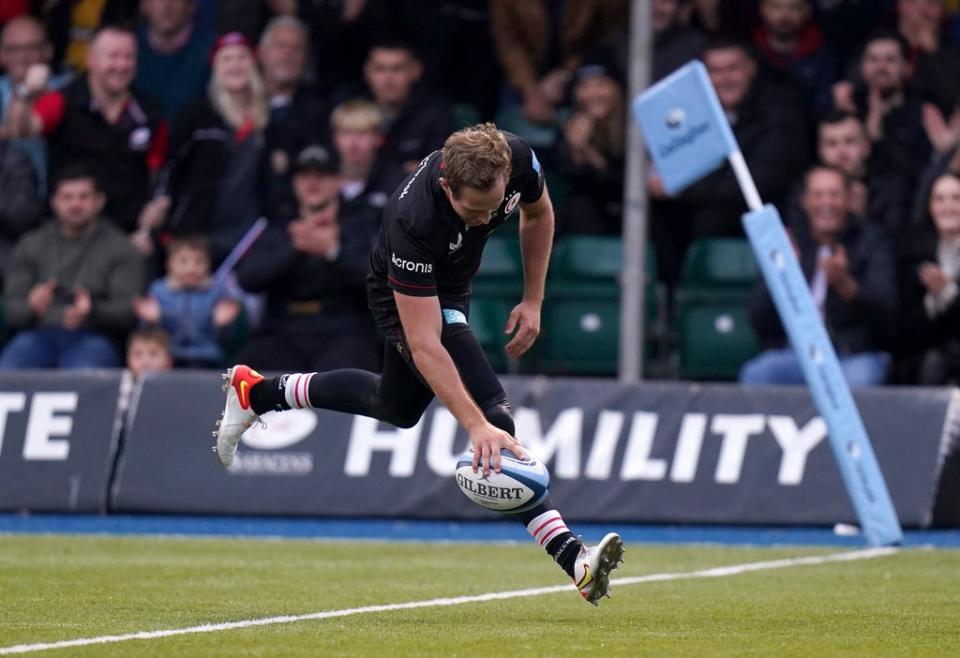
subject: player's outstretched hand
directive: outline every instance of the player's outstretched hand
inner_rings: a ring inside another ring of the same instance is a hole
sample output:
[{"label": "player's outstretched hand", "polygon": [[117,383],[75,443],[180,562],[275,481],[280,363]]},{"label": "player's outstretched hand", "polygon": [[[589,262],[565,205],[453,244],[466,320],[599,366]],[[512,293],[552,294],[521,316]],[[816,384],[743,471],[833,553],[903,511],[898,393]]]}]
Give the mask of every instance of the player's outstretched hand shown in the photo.
[{"label": "player's outstretched hand", "polygon": [[522,301],[510,312],[504,334],[515,334],[505,347],[507,354],[514,359],[519,358],[529,350],[540,334],[540,305],[531,301]]},{"label": "player's outstretched hand", "polygon": [[519,459],[526,459],[526,453],[514,437],[508,433],[488,423],[479,429],[471,433],[470,438],[473,444],[473,456],[472,465],[474,472],[482,465],[483,475],[489,475],[491,468],[495,472],[499,473],[501,469],[501,460],[500,449],[506,449],[514,454]]}]

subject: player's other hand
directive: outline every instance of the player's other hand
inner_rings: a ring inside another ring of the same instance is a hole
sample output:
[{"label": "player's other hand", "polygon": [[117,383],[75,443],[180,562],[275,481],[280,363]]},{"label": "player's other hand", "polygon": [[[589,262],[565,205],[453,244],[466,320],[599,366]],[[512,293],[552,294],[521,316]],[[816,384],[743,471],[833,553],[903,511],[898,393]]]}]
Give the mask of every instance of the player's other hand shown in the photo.
[{"label": "player's other hand", "polygon": [[507,354],[514,359],[519,358],[529,350],[540,334],[540,305],[535,302],[525,300],[513,308],[509,316],[505,330],[506,335],[515,334],[505,347]]},{"label": "player's other hand", "polygon": [[512,453],[519,459],[526,459],[526,453],[514,437],[508,433],[488,423],[486,423],[478,429],[470,433],[470,438],[474,448],[473,453],[472,466],[475,473],[481,465],[484,476],[489,474],[491,469],[498,474],[501,470],[501,449],[506,449]]}]

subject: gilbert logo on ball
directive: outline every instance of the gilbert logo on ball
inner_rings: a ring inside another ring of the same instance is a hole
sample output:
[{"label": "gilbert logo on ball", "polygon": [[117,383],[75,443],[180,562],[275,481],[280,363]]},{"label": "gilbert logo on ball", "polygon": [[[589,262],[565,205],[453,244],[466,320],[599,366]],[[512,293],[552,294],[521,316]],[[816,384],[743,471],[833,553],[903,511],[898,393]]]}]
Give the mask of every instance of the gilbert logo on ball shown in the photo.
[{"label": "gilbert logo on ball", "polygon": [[506,450],[501,450],[501,473],[495,473],[492,469],[489,475],[484,475],[481,468],[474,472],[472,466],[473,449],[471,447],[459,457],[455,471],[457,483],[463,493],[472,501],[480,506],[494,511],[515,513],[529,510],[542,502],[549,493],[549,473],[543,463],[535,459],[520,460]]}]

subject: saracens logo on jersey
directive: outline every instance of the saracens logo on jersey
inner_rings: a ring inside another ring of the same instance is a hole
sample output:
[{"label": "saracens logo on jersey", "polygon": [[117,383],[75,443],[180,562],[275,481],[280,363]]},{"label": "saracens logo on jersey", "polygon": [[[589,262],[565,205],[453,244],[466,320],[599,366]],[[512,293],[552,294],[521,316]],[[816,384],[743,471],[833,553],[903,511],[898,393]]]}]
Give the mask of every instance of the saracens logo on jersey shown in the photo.
[{"label": "saracens logo on jersey", "polygon": [[507,202],[504,208],[504,215],[509,216],[516,208],[520,200],[521,196],[520,192],[514,192]]}]

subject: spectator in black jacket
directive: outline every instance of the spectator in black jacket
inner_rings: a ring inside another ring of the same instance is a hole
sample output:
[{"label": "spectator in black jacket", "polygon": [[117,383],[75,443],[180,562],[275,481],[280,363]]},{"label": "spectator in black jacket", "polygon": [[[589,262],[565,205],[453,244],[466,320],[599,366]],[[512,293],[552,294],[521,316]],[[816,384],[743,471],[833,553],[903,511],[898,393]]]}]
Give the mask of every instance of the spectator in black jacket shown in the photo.
[{"label": "spectator in black jacket", "polygon": [[304,23],[294,16],[277,16],[268,23],[259,42],[257,53],[270,106],[270,119],[265,131],[267,163],[264,169],[266,177],[264,195],[265,213],[269,216],[288,215],[295,211],[296,203],[291,190],[291,164],[305,144],[330,143],[329,118],[330,110],[328,102],[313,87],[305,82],[306,65],[308,54],[309,34]]},{"label": "spectator in black jacket", "polygon": [[[846,379],[851,386],[875,386],[885,383],[891,357],[881,349],[893,322],[897,307],[894,261],[884,234],[868,223],[850,222],[848,184],[843,172],[824,166],[815,166],[806,174],[803,207],[809,223],[809,230],[796,236],[795,242],[799,260],[838,356]],[[804,380],[799,363],[787,340],[777,312],[764,283],[760,279],[751,304],[750,315],[753,326],[766,350],[743,366],[740,375],[741,383],[752,385],[773,384],[802,384]]]},{"label": "spectator in black jacket", "polygon": [[57,178],[61,169],[81,161],[95,170],[106,195],[105,215],[126,231],[133,230],[148,198],[148,192],[153,174],[163,165],[168,143],[168,129],[157,103],[131,86],[136,70],[137,55],[135,34],[123,28],[103,27],[95,34],[86,53],[89,74],[76,79],[61,90],[51,91],[37,98],[31,94],[11,100],[5,120],[6,134],[13,137],[34,137],[43,134],[49,139],[51,179]]},{"label": "spectator in black jacket", "polygon": [[913,92],[909,85],[911,74],[909,47],[903,38],[894,32],[878,31],[868,39],[861,56],[858,82],[842,81],[833,86],[834,107],[854,113],[863,121],[872,144],[871,169],[878,174],[892,172],[900,174],[912,183],[930,158],[931,146],[923,126],[923,103]]},{"label": "spectator in black jacket", "polygon": [[418,84],[423,74],[422,65],[412,46],[404,42],[384,40],[369,50],[364,70],[364,76],[373,100],[383,113],[386,139],[384,148],[387,156],[399,163],[406,173],[411,173],[423,157],[440,147],[453,128],[453,117],[449,106],[444,99],[433,94]]},{"label": "spectator in black jacket", "polygon": [[325,370],[347,367],[377,370],[379,366],[379,339],[367,308],[364,284],[368,257],[379,215],[376,211],[350,216],[341,213],[340,180],[335,163],[328,150],[315,145],[303,149],[295,164],[293,182],[300,213],[290,222],[274,219],[237,269],[238,279],[243,288],[253,293],[266,293],[266,311],[263,326],[236,358],[260,370]]},{"label": "spectator in black jacket", "polygon": [[239,33],[229,33],[220,37],[215,44],[212,64],[213,72],[206,97],[186,110],[174,130],[171,142],[171,169],[169,179],[169,193],[172,203],[164,231],[172,235],[199,234],[207,238],[214,270],[255,220],[259,212],[259,185],[262,179],[261,166],[264,144],[263,132],[268,121],[269,111],[263,83],[257,70],[249,42]]},{"label": "spectator in black jacket", "polygon": [[570,234],[620,235],[622,225],[622,206],[625,153],[624,149],[626,125],[625,101],[621,77],[612,59],[599,52],[587,56],[575,73],[573,91],[574,103],[573,114],[564,126],[563,137],[558,149],[559,169],[565,177],[569,188],[565,203],[558,210],[559,233]]},{"label": "spectator in black jacket", "polygon": [[928,213],[929,229],[917,230],[911,241],[909,266],[904,268],[906,274],[901,312],[902,324],[909,333],[912,350],[919,358],[919,371],[915,376],[914,382],[926,385],[960,384],[960,280],[960,175],[947,173],[936,178],[929,196]]}]

